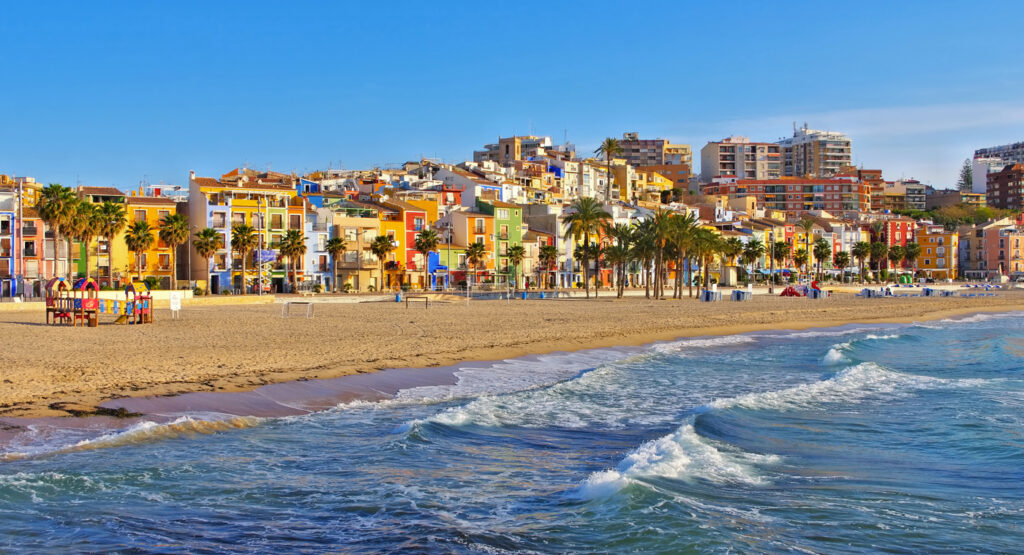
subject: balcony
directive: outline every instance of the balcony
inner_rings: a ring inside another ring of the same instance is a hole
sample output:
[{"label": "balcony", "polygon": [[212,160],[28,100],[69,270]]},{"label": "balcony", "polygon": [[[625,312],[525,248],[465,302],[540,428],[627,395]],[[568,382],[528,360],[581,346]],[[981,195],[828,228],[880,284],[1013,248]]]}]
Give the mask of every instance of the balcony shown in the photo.
[{"label": "balcony", "polygon": [[38,228],[35,226],[22,226],[22,236],[36,236],[38,232]]}]

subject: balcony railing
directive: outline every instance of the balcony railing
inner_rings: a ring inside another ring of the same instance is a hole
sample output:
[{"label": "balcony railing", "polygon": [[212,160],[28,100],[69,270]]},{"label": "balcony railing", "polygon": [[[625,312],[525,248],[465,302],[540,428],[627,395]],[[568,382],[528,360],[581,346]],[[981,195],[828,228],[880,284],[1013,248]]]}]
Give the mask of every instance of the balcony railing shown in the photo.
[{"label": "balcony railing", "polygon": [[22,236],[35,236],[38,232],[38,228],[35,226],[23,226],[22,231]]}]

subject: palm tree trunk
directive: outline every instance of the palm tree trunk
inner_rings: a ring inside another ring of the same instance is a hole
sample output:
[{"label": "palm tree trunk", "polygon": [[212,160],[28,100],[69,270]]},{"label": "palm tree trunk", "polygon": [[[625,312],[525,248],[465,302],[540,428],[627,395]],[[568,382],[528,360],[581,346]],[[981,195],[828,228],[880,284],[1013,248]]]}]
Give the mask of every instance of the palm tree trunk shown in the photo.
[{"label": "palm tree trunk", "polygon": [[207,274],[208,274],[207,286],[205,295],[209,297],[212,283],[212,272],[211,268],[213,264],[212,260],[212,256],[207,259],[208,265],[208,270]]},{"label": "palm tree trunk", "polygon": [[139,251],[135,251],[135,258],[137,275],[138,281],[142,282],[141,267],[141,256]]},{"label": "palm tree trunk", "polygon": [[171,254],[171,291],[177,290],[176,283],[176,245],[172,245],[170,250]]},{"label": "palm tree trunk", "polygon": [[70,236],[67,236],[66,240],[67,248],[67,277],[69,282],[73,281],[72,278],[73,275],[72,270],[72,260],[71,249],[72,241]]},{"label": "palm tree trunk", "polygon": [[246,287],[246,265],[245,260],[246,256],[246,250],[243,249],[241,253],[241,291],[243,296],[247,294]]},{"label": "palm tree trunk", "polygon": [[691,299],[693,296],[693,285],[692,266],[693,266],[692,261],[694,259],[687,257],[687,270],[686,277],[688,284],[688,294]]},{"label": "palm tree trunk", "polygon": [[[589,233],[584,235],[583,258],[582,260],[583,264],[582,271],[583,269],[583,280],[585,288],[586,296],[589,300],[590,295],[589,282],[589,258],[588,254],[589,242]],[[610,191],[610,184],[609,189]]]}]

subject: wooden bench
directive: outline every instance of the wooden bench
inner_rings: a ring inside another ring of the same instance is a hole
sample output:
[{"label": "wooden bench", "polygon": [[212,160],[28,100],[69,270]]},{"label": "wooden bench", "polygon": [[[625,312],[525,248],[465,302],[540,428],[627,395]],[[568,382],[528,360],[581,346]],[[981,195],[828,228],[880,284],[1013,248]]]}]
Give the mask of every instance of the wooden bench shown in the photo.
[{"label": "wooden bench", "polygon": [[425,308],[429,308],[431,300],[429,296],[406,296],[405,299],[406,308],[409,309],[409,300],[423,300],[425,304]]},{"label": "wooden bench", "polygon": [[286,318],[290,317],[290,310],[293,305],[300,306],[305,306],[306,311],[305,315],[307,319],[312,319],[314,316],[314,303],[309,301],[284,301],[282,308],[282,318]]}]

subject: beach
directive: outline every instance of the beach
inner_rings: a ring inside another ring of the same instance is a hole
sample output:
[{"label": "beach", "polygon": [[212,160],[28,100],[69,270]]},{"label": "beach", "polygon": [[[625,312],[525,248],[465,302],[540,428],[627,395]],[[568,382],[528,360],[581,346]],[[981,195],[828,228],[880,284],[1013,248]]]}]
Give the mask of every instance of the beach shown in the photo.
[{"label": "beach", "polygon": [[391,368],[440,367],[467,361],[496,360],[551,352],[634,345],[691,336],[726,335],[768,329],[800,329],[858,323],[895,323],[929,320],[976,312],[1024,310],[1024,291],[1009,290],[990,297],[860,299],[843,292],[825,300],[756,295],[752,301],[703,303],[687,298],[680,300],[617,299],[606,291],[598,299],[488,301],[448,298],[434,302],[428,307],[391,302],[316,304],[314,319],[281,317],[281,304],[206,306],[187,306],[180,320],[170,320],[168,310],[158,310],[153,325],[123,326],[104,323],[96,329],[43,325],[43,314],[28,311],[0,313],[0,331],[7,342],[0,356],[0,417],[50,417],[90,411],[103,402],[115,398],[205,392],[247,391],[271,383],[330,378]]}]

